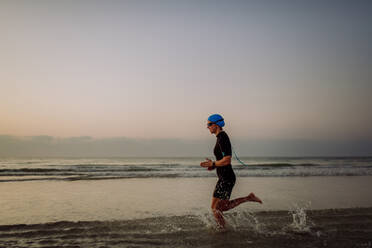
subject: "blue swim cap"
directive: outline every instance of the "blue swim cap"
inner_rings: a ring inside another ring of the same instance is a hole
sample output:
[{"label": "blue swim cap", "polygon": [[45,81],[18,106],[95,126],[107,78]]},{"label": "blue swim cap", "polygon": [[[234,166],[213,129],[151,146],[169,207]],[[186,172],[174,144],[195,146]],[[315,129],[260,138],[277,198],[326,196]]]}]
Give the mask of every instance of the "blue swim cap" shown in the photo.
[{"label": "blue swim cap", "polygon": [[224,127],[225,125],[225,124],[224,120],[222,116],[218,114],[214,114],[210,116],[209,115],[208,121],[212,122],[216,124],[221,127]]}]

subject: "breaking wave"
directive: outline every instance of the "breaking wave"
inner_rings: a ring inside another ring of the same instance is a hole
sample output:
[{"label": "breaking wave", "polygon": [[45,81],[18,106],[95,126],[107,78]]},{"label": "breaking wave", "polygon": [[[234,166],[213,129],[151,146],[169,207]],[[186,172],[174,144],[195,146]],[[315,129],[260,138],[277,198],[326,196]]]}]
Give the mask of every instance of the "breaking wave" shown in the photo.
[{"label": "breaking wave", "polygon": [[[177,178],[181,177],[185,178],[196,177],[216,177],[215,172],[211,172],[199,166],[201,158],[169,158],[165,159],[155,158],[135,158],[131,159],[52,159],[24,160],[14,159],[0,160],[0,182],[42,180],[94,180],[113,179],[136,178]],[[247,158],[246,166],[240,165],[233,161],[233,168],[238,177],[291,177],[298,176],[302,177],[313,176],[359,176],[372,175],[372,161],[370,157],[364,158],[315,158],[267,158],[251,159]]]}]

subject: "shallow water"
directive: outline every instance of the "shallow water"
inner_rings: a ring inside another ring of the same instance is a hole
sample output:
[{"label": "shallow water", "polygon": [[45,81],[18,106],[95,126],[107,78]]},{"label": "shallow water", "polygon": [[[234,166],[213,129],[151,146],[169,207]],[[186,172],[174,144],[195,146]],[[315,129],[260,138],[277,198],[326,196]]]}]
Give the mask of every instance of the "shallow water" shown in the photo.
[{"label": "shallow water", "polygon": [[281,211],[255,212],[226,213],[225,216],[230,224],[224,232],[215,228],[214,221],[207,216],[191,215],[160,217],[118,221],[60,222],[30,225],[22,225],[0,226],[0,247],[7,247],[371,247],[372,239],[372,208],[354,209],[313,210],[311,211],[304,209],[308,224],[301,229],[294,226],[293,212]]},{"label": "shallow water", "polygon": [[[33,224],[60,221],[101,221],[139,219],[162,216],[187,215],[192,215],[209,212],[213,191],[217,178],[144,178],[142,179],[135,179],[79,181],[37,181],[0,183],[0,225],[13,224]],[[252,191],[263,200],[264,204],[252,203],[245,203],[232,210],[235,211],[290,210],[296,204],[302,207],[306,206],[310,209],[316,209],[362,207],[372,207],[372,198],[370,192],[372,185],[372,176],[365,177],[312,177],[260,178],[238,178],[232,194],[232,199],[248,195]]]},{"label": "shallow water", "polygon": [[233,164],[237,179],[231,198],[243,197],[253,192],[263,200],[264,204],[245,203],[225,213],[228,226],[225,232],[218,231],[210,209],[211,199],[216,180],[215,171],[209,172],[198,166],[199,158],[99,159],[1,159],[0,164],[0,247],[225,247],[345,247],[372,248],[371,208],[360,209],[363,207],[372,207],[372,199],[370,192],[372,185],[372,167],[370,158],[259,158],[248,160],[249,167]]}]

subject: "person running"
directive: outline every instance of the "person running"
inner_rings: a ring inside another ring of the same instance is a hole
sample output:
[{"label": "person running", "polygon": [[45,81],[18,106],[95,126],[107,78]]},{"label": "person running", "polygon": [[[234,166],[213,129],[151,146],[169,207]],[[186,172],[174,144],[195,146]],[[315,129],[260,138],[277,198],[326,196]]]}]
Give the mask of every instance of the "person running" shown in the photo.
[{"label": "person running", "polygon": [[211,134],[215,134],[217,138],[216,144],[214,148],[214,154],[217,161],[213,161],[208,158],[204,161],[200,163],[200,166],[204,167],[210,170],[216,169],[218,180],[213,193],[212,203],[211,205],[212,211],[217,223],[218,227],[224,229],[225,227],[225,221],[222,212],[227,211],[247,201],[257,202],[262,204],[262,202],[254,193],[250,193],[248,196],[239,198],[233,200],[229,200],[231,195],[232,190],[235,184],[236,178],[235,174],[232,168],[231,162],[232,152],[230,140],[227,134],[223,129],[225,125],[223,117],[218,114],[214,114],[208,117],[207,127]]}]

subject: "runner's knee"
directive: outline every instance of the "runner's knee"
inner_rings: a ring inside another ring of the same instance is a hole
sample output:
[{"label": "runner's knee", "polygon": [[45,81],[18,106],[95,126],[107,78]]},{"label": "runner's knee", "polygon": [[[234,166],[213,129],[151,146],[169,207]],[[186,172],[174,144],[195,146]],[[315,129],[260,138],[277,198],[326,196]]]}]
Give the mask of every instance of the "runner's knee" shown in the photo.
[{"label": "runner's knee", "polygon": [[218,202],[217,207],[216,205],[216,209],[222,212],[227,210],[228,208],[228,201],[223,200],[223,201]]}]

